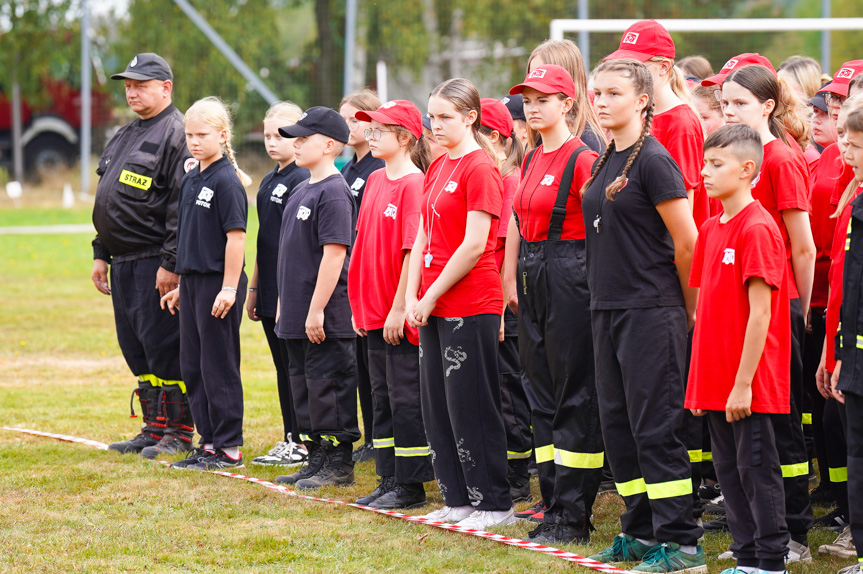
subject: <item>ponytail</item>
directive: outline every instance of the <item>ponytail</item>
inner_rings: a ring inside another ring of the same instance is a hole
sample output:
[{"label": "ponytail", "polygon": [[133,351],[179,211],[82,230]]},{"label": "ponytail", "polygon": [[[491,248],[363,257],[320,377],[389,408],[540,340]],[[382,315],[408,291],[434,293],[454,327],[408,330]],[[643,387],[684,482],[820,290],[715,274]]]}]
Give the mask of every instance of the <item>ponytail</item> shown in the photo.
[{"label": "ponytail", "polygon": [[251,177],[247,174],[238,166],[233,149],[230,142],[230,130],[229,132],[229,137],[225,144],[226,154],[236,173],[243,187],[248,187],[252,182]]},{"label": "ponytail", "polygon": [[[786,132],[793,137],[804,151],[808,146],[810,142],[810,135],[811,129],[808,121],[801,117],[799,113],[799,99],[793,89],[782,79],[778,78],[781,105],[777,102],[777,107],[773,115],[784,129],[782,132]],[[783,142],[787,139],[783,137]]]},{"label": "ponytail", "polygon": [[395,134],[400,144],[403,140],[407,142],[406,147],[411,159],[415,166],[425,173],[431,162],[431,156],[427,141],[425,137],[418,139],[406,128],[397,124],[386,124],[395,131]]},{"label": "ponytail", "polygon": [[507,156],[500,169],[502,177],[506,177],[512,172],[520,169],[525,156],[524,149],[520,140],[516,136],[513,130],[506,139]]}]

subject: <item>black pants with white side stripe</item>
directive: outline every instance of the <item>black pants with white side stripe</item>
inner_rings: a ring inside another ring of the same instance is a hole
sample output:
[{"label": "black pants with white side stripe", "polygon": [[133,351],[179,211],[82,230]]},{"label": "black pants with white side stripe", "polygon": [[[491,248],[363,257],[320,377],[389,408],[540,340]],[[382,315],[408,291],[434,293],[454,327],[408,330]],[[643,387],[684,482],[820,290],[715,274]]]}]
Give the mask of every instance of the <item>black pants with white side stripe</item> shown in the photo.
[{"label": "black pants with white side stripe", "polygon": [[242,272],[235,301],[224,320],[211,315],[213,304],[222,287],[223,274],[195,274],[182,276],[180,290],[181,368],[195,425],[201,436],[201,444],[212,443],[215,448],[237,447],[243,445],[243,391],[240,373],[240,325],[244,309],[247,279]]},{"label": "black pants with white side stripe", "polygon": [[334,446],[359,440],[360,436],[357,414],[357,372],[355,338],[333,338],[327,337],[320,345],[311,342],[307,339],[285,339],[289,363],[289,375],[300,437],[303,442],[310,441],[317,443],[327,441]]},{"label": "black pants with white side stripe", "polygon": [[380,476],[394,476],[398,484],[414,484],[426,482],[434,479],[429,450],[423,422],[420,393],[419,360],[419,348],[404,338],[399,345],[391,345],[383,339],[383,329],[368,330],[367,340],[369,372],[374,410],[373,442],[375,447],[376,472]]},{"label": "black pants with white side stripe", "polygon": [[497,360],[500,315],[484,314],[464,317],[430,317],[426,326],[420,328],[420,374],[423,416],[436,478],[446,505],[453,507],[472,505],[479,510],[498,511],[513,508],[507,477],[506,435],[501,414],[500,387]]}]

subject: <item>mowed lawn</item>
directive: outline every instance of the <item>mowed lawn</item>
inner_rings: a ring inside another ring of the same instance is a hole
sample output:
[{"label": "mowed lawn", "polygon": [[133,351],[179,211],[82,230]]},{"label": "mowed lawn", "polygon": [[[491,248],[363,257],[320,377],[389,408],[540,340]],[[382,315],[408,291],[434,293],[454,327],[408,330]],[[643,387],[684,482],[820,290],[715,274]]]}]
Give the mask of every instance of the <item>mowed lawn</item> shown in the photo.
[{"label": "mowed lawn", "polygon": [[[588,570],[549,556],[346,507],[295,499],[249,483],[210,474],[174,471],[132,456],[0,430],[0,572],[555,572]],[[0,235],[0,426],[28,428],[109,442],[134,435],[140,419],[129,419],[129,397],[136,383],[126,368],[115,339],[110,299],[96,292],[89,278],[92,263],[89,233],[61,235]],[[242,324],[245,412],[243,452],[248,460],[267,451],[281,434],[273,365],[260,326],[247,320]],[[0,227],[89,222],[90,209],[0,208]],[[583,555],[602,549],[619,530],[620,498],[608,493],[597,501],[593,544],[565,548]],[[323,497],[352,501],[375,486],[373,462],[357,465],[357,487],[324,490]],[[812,565],[791,567],[791,572],[834,572],[850,562],[817,558]],[[728,536],[708,534],[705,549],[713,557],[727,548]],[[253,262],[256,216],[251,209],[246,262]],[[280,471],[249,465],[242,473],[272,480]],[[499,529],[499,533],[524,538],[533,526],[523,523]],[[813,531],[809,538],[814,550],[836,536],[830,531]],[[423,513],[443,504],[434,485],[428,484],[430,505]],[[733,565],[710,560],[711,573]]]}]

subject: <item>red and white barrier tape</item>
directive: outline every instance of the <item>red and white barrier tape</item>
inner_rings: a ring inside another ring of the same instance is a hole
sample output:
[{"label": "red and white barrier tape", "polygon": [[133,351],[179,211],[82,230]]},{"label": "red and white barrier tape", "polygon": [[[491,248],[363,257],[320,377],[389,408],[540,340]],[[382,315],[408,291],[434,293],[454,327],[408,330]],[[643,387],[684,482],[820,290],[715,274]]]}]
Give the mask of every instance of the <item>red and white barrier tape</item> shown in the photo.
[{"label": "red and white barrier tape", "polygon": [[[358,504],[300,494],[284,486],[253,477],[221,471],[212,471],[211,474],[247,481],[280,493],[301,499],[342,505],[418,523],[422,523],[441,529],[459,532],[516,547],[556,557],[602,573],[613,574],[625,574],[627,571],[608,564],[595,561],[577,554],[531,542],[494,533],[461,527],[454,524],[429,521],[424,518],[389,510],[376,509]],[[3,426],[0,429],[55,439],[63,441],[83,444],[103,450],[108,450],[108,445],[100,442],[71,436],[26,429],[7,427]],[[170,464],[163,461],[157,461],[166,466]]]}]

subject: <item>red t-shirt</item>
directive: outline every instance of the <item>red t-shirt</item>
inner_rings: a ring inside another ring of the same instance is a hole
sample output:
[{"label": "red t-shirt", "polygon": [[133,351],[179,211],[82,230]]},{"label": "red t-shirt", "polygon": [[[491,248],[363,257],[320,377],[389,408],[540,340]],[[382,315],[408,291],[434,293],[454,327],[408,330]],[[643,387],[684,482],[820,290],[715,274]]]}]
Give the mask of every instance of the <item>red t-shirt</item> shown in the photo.
[{"label": "red t-shirt", "polygon": [[[360,329],[371,330],[383,328],[396,294],[404,260],[405,251],[412,249],[418,230],[422,189],[424,177],[422,173],[410,174],[395,180],[389,180],[384,169],[378,169],[368,177],[357,222],[357,235],[351,256],[348,277],[348,294],[355,324]],[[405,331],[408,338],[413,344],[418,345],[417,330],[406,325]]]},{"label": "red t-shirt", "polygon": [[[836,222],[831,254],[831,264],[828,275],[829,285],[829,296],[826,314],[826,369],[832,373],[836,366],[835,347],[835,337],[838,331],[840,319],[840,311],[843,289],[843,278],[845,251],[848,229],[852,208],[850,200]],[[852,201],[863,191],[863,185],[855,190]]]},{"label": "red t-shirt", "polygon": [[[497,220],[501,212],[503,199],[503,185],[500,173],[490,157],[482,148],[454,160],[446,153],[433,162],[426,173],[420,213],[423,219],[423,227],[427,240],[421,254],[423,258],[420,297],[438,277],[454,252],[464,241],[467,215],[469,211],[484,211]],[[494,248],[497,236],[497,222],[492,221],[485,248],[477,264],[439,299],[432,314],[441,317],[459,317],[487,314],[501,315],[503,308],[502,286],[494,255]]]},{"label": "red t-shirt", "polygon": [[810,218],[814,242],[817,250],[811,306],[817,309],[826,309],[828,296],[828,276],[836,219],[830,217],[835,210],[835,206],[830,203],[834,190],[846,164],[842,160],[838,146],[832,145],[826,148],[812,170],[810,178],[810,197],[811,211]]},{"label": "red t-shirt", "polygon": [[495,257],[498,270],[502,269],[507,232],[510,219],[512,216],[513,198],[519,183],[519,170],[515,169],[503,178],[503,199],[502,208],[499,221],[491,223],[493,226],[498,224],[498,228],[497,239],[495,247]]},{"label": "red t-shirt", "polygon": [[752,382],[752,411],[763,413],[790,413],[790,313],[785,264],[784,242],[770,213],[755,200],[725,224],[720,222],[721,215],[710,218],[701,229],[696,245],[690,275],[690,286],[700,287],[685,407],[717,411],[724,411],[739,368],[750,311],[747,281],[753,277],[761,277],[772,287],[771,302],[771,317],[766,343]]},{"label": "red t-shirt", "polygon": [[764,154],[760,172],[752,188],[752,194],[773,217],[779,228],[785,244],[790,299],[799,299],[791,263],[791,243],[781,213],[785,209],[798,209],[809,212],[808,167],[801,151],[796,151],[783,143],[781,139],[775,139],[764,146]]},{"label": "red t-shirt", "polygon": [[[555,151],[545,152],[542,144],[538,147],[522,177],[513,202],[513,206],[518,218],[522,238],[527,241],[543,241],[547,239],[552,212],[558,193],[561,179],[567,163],[573,152],[584,144],[579,138],[574,137]],[[566,207],[566,213],[561,234],[561,240],[585,239],[585,231],[581,200],[581,188],[590,177],[593,164],[597,157],[597,153],[589,149],[582,152],[577,159]]]},{"label": "red t-shirt", "polygon": [[683,175],[684,183],[687,190],[694,189],[693,200],[693,216],[696,224],[699,229],[710,215],[709,199],[703,184],[701,173],[703,162],[704,131],[700,119],[688,104],[681,104],[667,111],[654,116],[651,133],[668,151],[680,168]]},{"label": "red t-shirt", "polygon": [[842,195],[849,184],[854,178],[854,173],[852,168],[843,161],[841,152],[838,145],[834,143],[823,150],[822,157],[830,151],[830,155],[837,158],[835,161],[841,165],[841,174],[836,181],[830,200],[831,205],[837,206]]}]

